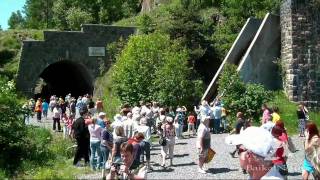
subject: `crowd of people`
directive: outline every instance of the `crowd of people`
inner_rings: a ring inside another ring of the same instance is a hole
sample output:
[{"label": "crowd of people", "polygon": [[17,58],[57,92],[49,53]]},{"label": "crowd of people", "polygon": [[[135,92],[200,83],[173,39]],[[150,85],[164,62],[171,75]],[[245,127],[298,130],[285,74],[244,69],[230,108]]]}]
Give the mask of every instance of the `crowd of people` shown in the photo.
[{"label": "crowd of people", "polygon": [[[154,144],[151,140],[152,133],[160,138],[159,143],[161,147],[161,168],[173,166],[175,141],[187,137],[196,136],[196,145],[198,156],[198,172],[205,174],[207,170],[208,157],[211,151],[211,142],[212,134],[228,132],[229,134],[224,141],[228,144],[237,146],[230,153],[232,158],[238,157],[243,173],[248,174],[250,179],[286,179],[288,174],[287,159],[288,152],[294,153],[296,149],[286,131],[285,125],[281,118],[278,106],[269,108],[266,103],[262,105],[261,127],[253,126],[252,119],[245,117],[245,112],[236,113],[236,121],[233,129],[227,120],[227,111],[224,107],[223,102],[219,97],[209,104],[205,99],[199,106],[190,111],[184,106],[174,108],[161,106],[156,102],[141,102],[133,107],[127,104],[123,105],[119,113],[114,116],[112,120],[108,119],[100,99],[94,102],[91,96],[86,95],[75,98],[68,94],[65,98],[52,96],[49,103],[39,98],[35,103],[32,99],[23,108],[30,109],[35,112],[38,122],[43,118],[47,119],[49,110],[52,114],[53,130],[60,132],[61,128],[60,120],[63,122],[63,137],[70,137],[76,140],[77,146],[73,164],[81,167],[81,159],[94,170],[101,170],[108,180],[117,177],[121,179],[133,179],[146,178],[146,174],[153,170],[150,161],[150,152]],[[320,160],[319,156],[320,144],[319,133],[317,127],[314,123],[309,123],[308,109],[301,103],[297,110],[297,117],[299,124],[299,136],[305,138],[305,158],[302,165],[302,179],[308,179],[311,173],[315,179],[320,178],[319,173]],[[29,118],[27,114],[25,118],[26,124],[29,124]],[[110,170],[106,176],[106,169]],[[169,163],[165,162],[169,158]]]}]

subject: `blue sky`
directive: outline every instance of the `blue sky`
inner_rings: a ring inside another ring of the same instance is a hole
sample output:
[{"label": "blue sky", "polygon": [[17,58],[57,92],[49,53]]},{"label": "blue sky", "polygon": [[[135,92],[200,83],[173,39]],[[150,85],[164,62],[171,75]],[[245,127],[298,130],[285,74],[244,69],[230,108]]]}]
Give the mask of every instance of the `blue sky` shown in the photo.
[{"label": "blue sky", "polygon": [[8,23],[7,25],[8,20],[11,15],[12,12],[16,12],[18,10],[22,10],[26,0],[0,0],[0,24],[3,30],[8,28]]}]

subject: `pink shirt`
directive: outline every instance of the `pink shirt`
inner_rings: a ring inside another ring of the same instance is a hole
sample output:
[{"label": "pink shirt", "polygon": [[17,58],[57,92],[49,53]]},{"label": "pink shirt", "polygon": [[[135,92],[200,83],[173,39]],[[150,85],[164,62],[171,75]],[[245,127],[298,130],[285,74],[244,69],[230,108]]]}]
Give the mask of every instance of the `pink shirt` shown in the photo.
[{"label": "pink shirt", "polygon": [[90,141],[101,141],[101,133],[103,129],[98,125],[96,124],[90,124],[88,127],[90,135]]}]

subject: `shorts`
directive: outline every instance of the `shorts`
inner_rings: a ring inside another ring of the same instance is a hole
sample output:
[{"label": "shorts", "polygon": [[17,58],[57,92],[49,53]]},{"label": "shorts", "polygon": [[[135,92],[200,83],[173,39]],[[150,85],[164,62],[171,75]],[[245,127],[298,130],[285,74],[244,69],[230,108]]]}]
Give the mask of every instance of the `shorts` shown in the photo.
[{"label": "shorts", "polygon": [[208,149],[205,149],[201,152],[199,148],[198,151],[199,158],[206,158],[208,155]]}]

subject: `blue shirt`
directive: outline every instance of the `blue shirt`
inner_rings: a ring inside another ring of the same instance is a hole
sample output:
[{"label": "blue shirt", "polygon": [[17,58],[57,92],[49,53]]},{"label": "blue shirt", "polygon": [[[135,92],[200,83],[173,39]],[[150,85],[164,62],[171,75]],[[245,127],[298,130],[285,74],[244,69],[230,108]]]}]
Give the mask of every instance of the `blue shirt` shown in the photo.
[{"label": "blue shirt", "polygon": [[49,104],[47,102],[43,102],[42,105],[42,109],[43,111],[47,111],[49,107]]},{"label": "blue shirt", "polygon": [[213,114],[215,119],[221,119],[222,110],[221,106],[215,106],[213,109]]},{"label": "blue shirt", "polygon": [[98,124],[101,128],[105,128],[105,124],[103,120],[99,118],[97,118],[97,120],[96,124]]}]

